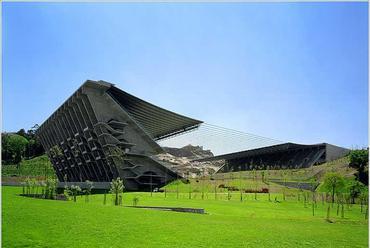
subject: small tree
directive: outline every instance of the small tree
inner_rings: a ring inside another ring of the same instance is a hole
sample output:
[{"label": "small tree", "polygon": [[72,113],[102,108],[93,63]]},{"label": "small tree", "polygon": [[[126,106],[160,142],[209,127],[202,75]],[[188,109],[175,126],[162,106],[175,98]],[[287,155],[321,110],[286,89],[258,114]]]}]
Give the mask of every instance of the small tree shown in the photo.
[{"label": "small tree", "polygon": [[68,186],[67,179],[67,175],[64,175],[64,188],[63,193],[67,200],[69,200],[69,198],[72,194],[70,187]]},{"label": "small tree", "polygon": [[22,190],[22,194],[25,195],[25,191],[26,183],[25,182],[21,182]]},{"label": "small tree", "polygon": [[139,197],[135,196],[133,199],[133,206],[136,207],[137,206],[139,201]]},{"label": "small tree", "polygon": [[267,170],[265,176],[265,183],[267,184],[268,190],[268,198],[269,202],[271,202],[270,189],[269,174],[270,176],[269,167],[270,166],[267,166]]},{"label": "small tree", "polygon": [[26,193],[28,195],[32,194],[31,193],[31,189],[32,181],[28,176],[25,181]]},{"label": "small tree", "polygon": [[255,183],[255,192],[254,197],[256,201],[257,199],[257,191],[258,187],[257,174],[256,169],[253,169],[253,175]]},{"label": "small tree", "polygon": [[242,170],[240,165],[239,172],[239,185],[240,197],[240,201],[243,202],[243,196],[242,181]]},{"label": "small tree", "polygon": [[70,190],[71,194],[73,197],[74,202],[76,202],[77,194],[78,196],[79,192],[81,192],[81,188],[79,186],[75,185],[71,185]]},{"label": "small tree", "polygon": [[261,179],[264,184],[265,182],[265,172],[263,171],[261,171]]},{"label": "small tree", "polygon": [[355,199],[360,196],[361,193],[364,187],[364,185],[360,182],[356,180],[352,180],[348,182],[346,186],[346,189],[349,194],[351,198],[351,204],[353,204],[355,203]]},{"label": "small tree", "polygon": [[44,199],[45,197],[45,189],[46,185],[45,181],[40,181],[39,186],[40,184],[41,190],[41,195]]},{"label": "small tree", "polygon": [[369,196],[368,187],[363,187],[363,188],[360,195],[361,213],[362,211],[363,213],[363,209],[364,205],[366,205],[367,204],[368,194]]},{"label": "small tree", "polygon": [[49,178],[46,180],[45,193],[45,198],[52,199],[54,199],[54,195],[55,195],[57,181],[55,179]]},{"label": "small tree", "polygon": [[106,193],[108,192],[104,191],[104,193],[103,204],[106,205]]},{"label": "small tree", "polygon": [[323,187],[331,194],[332,199],[332,204],[334,204],[335,194],[335,193],[340,191],[344,185],[344,180],[342,176],[336,173],[327,173],[325,176]]},{"label": "small tree", "polygon": [[187,175],[187,181],[189,185],[189,191],[188,196],[189,194],[189,199],[191,199],[192,190],[190,178],[190,172],[187,173],[188,177]]},{"label": "small tree", "polygon": [[86,194],[85,202],[89,202],[89,195],[91,195],[93,187],[93,183],[91,181],[87,180],[86,181],[86,189],[84,190],[85,196]]},{"label": "small tree", "polygon": [[119,205],[119,194],[122,193],[123,193],[124,188],[123,181],[118,177],[117,179],[113,179],[111,183],[110,193],[114,195],[115,197],[114,203],[116,206]]},{"label": "small tree", "polygon": [[287,177],[288,175],[286,171],[284,171],[283,174],[283,180],[284,184],[283,191],[283,198],[284,202],[286,200],[286,196],[285,192],[287,183]]}]

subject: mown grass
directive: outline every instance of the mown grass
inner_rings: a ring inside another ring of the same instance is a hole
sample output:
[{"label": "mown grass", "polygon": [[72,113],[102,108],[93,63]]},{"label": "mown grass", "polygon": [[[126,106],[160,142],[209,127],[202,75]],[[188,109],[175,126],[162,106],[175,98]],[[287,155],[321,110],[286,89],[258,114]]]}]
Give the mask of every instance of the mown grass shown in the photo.
[{"label": "mown grass", "polygon": [[154,206],[174,206],[204,208],[208,214],[204,215],[132,208],[112,205],[110,195],[107,204],[103,205],[103,195],[92,195],[86,204],[84,197],[79,197],[76,203],[72,201],[59,201],[36,199],[18,196],[22,189],[18,187],[2,187],[2,243],[3,247],[368,247],[368,223],[357,205],[345,209],[345,218],[337,217],[335,211],[331,212],[333,224],[325,221],[327,204],[317,203],[316,216],[312,216],[312,211],[309,204],[305,209],[303,202],[299,202],[294,198],[288,198],[288,201],[282,201],[281,194],[274,194],[280,202],[268,202],[266,194],[258,194],[258,200],[253,200],[255,194],[246,194],[243,203],[239,200],[238,193],[233,193],[231,200],[227,200],[226,194],[219,194],[218,200],[214,200],[213,195],[208,193],[202,201],[200,192],[192,194],[192,199],[188,199],[188,193],[179,193],[179,200],[176,193],[153,193],[126,193],[122,196],[124,205],[131,205],[133,197],[139,197],[139,205]]}]

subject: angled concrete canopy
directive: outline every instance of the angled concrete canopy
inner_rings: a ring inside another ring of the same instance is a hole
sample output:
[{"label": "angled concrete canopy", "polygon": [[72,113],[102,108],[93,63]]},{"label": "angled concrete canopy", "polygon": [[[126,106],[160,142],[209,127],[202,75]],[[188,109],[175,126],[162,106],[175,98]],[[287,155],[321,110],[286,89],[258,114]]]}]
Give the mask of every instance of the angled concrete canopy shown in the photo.
[{"label": "angled concrete canopy", "polygon": [[172,172],[159,161],[153,159],[151,155],[163,152],[162,148],[154,141],[198,127],[203,122],[180,115],[153,105],[127,93],[117,88],[112,84],[102,81],[92,81],[88,80],[60,107],[41,125],[37,132],[37,134],[50,158],[60,182],[84,182],[88,180],[95,182],[110,182],[113,178],[122,177],[127,190],[147,190],[162,186],[178,177],[177,173]]},{"label": "angled concrete canopy", "polygon": [[249,150],[233,153],[226,154],[208,158],[196,160],[201,162],[208,161],[225,160],[225,165],[218,172],[223,172],[258,169],[265,169],[268,167],[271,169],[304,168],[334,160],[344,156],[348,154],[349,150],[345,148],[340,147],[325,143],[310,145],[306,145],[291,143],[285,143],[276,145]]}]

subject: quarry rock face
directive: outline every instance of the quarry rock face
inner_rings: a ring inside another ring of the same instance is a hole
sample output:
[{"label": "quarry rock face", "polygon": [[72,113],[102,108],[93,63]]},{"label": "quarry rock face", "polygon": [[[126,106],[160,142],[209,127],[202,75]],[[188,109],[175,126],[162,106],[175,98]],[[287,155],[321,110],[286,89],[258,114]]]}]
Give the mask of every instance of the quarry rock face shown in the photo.
[{"label": "quarry rock face", "polygon": [[209,150],[203,150],[203,147],[201,146],[194,146],[190,144],[181,148],[162,147],[166,152],[176,157],[185,157],[191,159],[197,159],[213,157],[214,156],[212,152]]},{"label": "quarry rock face", "polygon": [[206,175],[211,175],[224,165],[223,161],[202,162],[192,161],[195,159],[207,158],[215,156],[210,150],[203,150],[203,147],[199,146],[188,145],[181,148],[162,147],[167,152],[156,155],[156,159],[160,161],[183,177],[187,177],[194,178],[198,176]]}]

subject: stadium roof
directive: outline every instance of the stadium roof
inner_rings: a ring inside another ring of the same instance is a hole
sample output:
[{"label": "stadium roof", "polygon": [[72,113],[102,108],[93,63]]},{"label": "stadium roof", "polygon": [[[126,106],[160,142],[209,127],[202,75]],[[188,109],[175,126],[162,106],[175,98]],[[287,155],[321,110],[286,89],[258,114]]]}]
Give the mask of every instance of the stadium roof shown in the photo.
[{"label": "stadium roof", "polygon": [[203,122],[198,120],[194,119],[175,113],[152,104],[130,94],[112,85],[108,91],[107,91],[130,115],[132,117],[152,136],[153,139],[158,140],[186,131],[190,130],[199,126]]},{"label": "stadium roof", "polygon": [[[130,94],[116,87],[112,84],[104,81],[97,81],[87,80],[72,96],[65,101],[59,109],[68,104],[73,97],[86,86],[90,86],[101,89],[112,97],[130,116],[153,140],[158,140],[196,128],[204,122],[194,119],[175,113],[152,104]],[[45,123],[46,123],[59,111],[56,110]]]},{"label": "stadium roof", "polygon": [[202,159],[196,160],[193,161],[200,161],[198,162],[205,161],[226,160],[235,159],[249,156],[253,156],[257,155],[266,154],[273,152],[292,150],[305,148],[316,147],[324,146],[328,145],[326,143],[322,143],[310,145],[306,145],[293,143],[288,142],[290,143],[286,143],[270,146],[259,148],[243,151],[232,153],[225,154],[217,156]]}]

